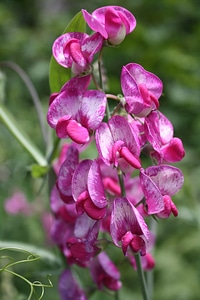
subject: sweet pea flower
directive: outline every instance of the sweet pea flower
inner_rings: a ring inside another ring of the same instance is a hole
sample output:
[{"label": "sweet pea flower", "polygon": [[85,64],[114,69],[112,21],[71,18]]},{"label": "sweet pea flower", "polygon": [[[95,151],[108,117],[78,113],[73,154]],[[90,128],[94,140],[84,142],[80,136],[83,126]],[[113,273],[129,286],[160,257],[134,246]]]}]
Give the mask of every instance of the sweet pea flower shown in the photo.
[{"label": "sweet pea flower", "polygon": [[59,299],[63,300],[67,300],[65,299],[72,300],[87,300],[86,296],[84,292],[79,285],[70,269],[67,269],[63,271],[59,278],[58,287],[59,293],[61,298]]},{"label": "sweet pea flower", "polygon": [[98,237],[100,222],[92,219],[86,214],[84,213],[78,217],[75,224],[74,231],[73,235],[66,240],[67,251],[68,250],[69,250],[71,255],[71,260],[73,259],[75,263],[79,264],[83,266],[86,266],[91,259],[96,255],[99,253],[100,249],[96,244],[97,237]]},{"label": "sweet pea flower", "polygon": [[141,165],[139,157],[140,153],[140,148],[136,141],[136,139],[127,121],[124,117],[120,116],[114,116],[109,119],[108,123],[101,123],[101,124],[96,131],[96,135],[95,136],[97,149],[100,157],[104,162],[105,164],[109,165],[113,165],[116,167],[120,166],[125,173],[127,166],[139,169]]},{"label": "sweet pea flower", "polygon": [[138,211],[134,206],[127,198],[123,197],[124,198],[117,198],[114,200],[111,218],[111,222],[110,229],[111,234],[114,244],[119,247],[120,246],[119,242],[120,242],[124,255],[127,255],[129,250],[135,254],[140,253],[142,256],[146,254],[146,249],[150,234],[147,226],[143,218]]},{"label": "sweet pea flower", "polygon": [[173,163],[182,160],[185,155],[185,151],[182,142],[179,138],[173,136],[174,134],[173,126],[169,120],[161,112],[157,111],[152,111],[145,119],[144,126],[145,134],[147,139],[150,143],[155,151],[151,151],[151,156],[157,160],[160,164],[164,162],[169,162]]},{"label": "sweet pea flower", "polygon": [[75,203],[67,204],[61,199],[60,194],[56,185],[54,185],[51,191],[50,196],[50,204],[51,210],[54,215],[55,219],[61,219],[70,224],[75,224],[75,222],[78,216],[77,211],[76,213]]},{"label": "sweet pea flower", "polygon": [[52,49],[53,55],[57,62],[62,66],[66,68],[71,68],[72,72],[76,75],[78,75],[89,70],[91,63],[95,54],[101,49],[103,42],[102,36],[98,32],[90,36],[84,33],[78,32],[70,32],[64,34],[60,36],[54,41]]},{"label": "sweet pea flower", "polygon": [[130,63],[125,66],[123,66],[121,74],[121,85],[125,100],[125,108],[127,112],[136,116],[140,117],[144,117],[148,115],[151,111],[159,107],[159,103],[158,99],[161,97],[163,87],[162,82],[157,76],[152,73],[145,70],[141,65],[134,63]]},{"label": "sweet pea flower", "polygon": [[74,199],[73,199],[71,186],[72,184],[72,177],[79,162],[79,155],[78,151],[75,147],[71,146],[70,146],[67,151],[65,160],[61,166],[60,170],[59,171],[57,180],[56,184],[59,191],[61,197],[63,201],[69,204],[70,203],[74,203]]},{"label": "sweet pea flower", "polygon": [[110,259],[105,252],[102,252],[92,260],[89,265],[90,270],[93,281],[95,282],[99,290],[101,290],[105,287],[111,290],[116,291],[120,289],[122,285],[121,281],[120,280],[120,273],[116,266],[115,265]]},{"label": "sweet pea flower", "polygon": [[159,217],[167,218],[172,212],[175,216],[179,215],[176,207],[170,198],[181,189],[184,179],[182,172],[177,168],[173,166],[165,165],[161,165],[159,166],[152,166],[145,169],[140,169],[140,180],[146,202],[146,209],[149,214],[155,214]]},{"label": "sweet pea flower", "polygon": [[33,206],[28,201],[23,193],[19,191],[17,191],[10,197],[6,199],[5,198],[4,206],[5,210],[8,214],[15,215],[20,214],[27,215],[27,216],[32,214],[34,212],[33,210]]},{"label": "sweet pea flower", "polygon": [[80,77],[75,77],[69,80],[62,88],[60,92],[50,105],[48,111],[47,116],[47,120],[49,124],[52,128],[56,130],[57,136],[62,139],[65,138],[71,138],[71,140],[79,144],[87,144],[90,140],[90,133],[98,128],[102,121],[105,113],[106,103],[106,96],[103,92],[96,90],[86,90],[90,82],[90,75]]},{"label": "sweet pea flower", "polygon": [[116,45],[120,44],[124,39],[126,35],[127,35],[135,29],[136,23],[135,17],[126,9],[122,7],[118,6],[107,6],[96,9],[91,15],[86,10],[82,9],[83,16],[88,25],[93,31],[98,32],[102,35],[102,37],[106,40],[111,44]]},{"label": "sweet pea flower", "polygon": [[92,160],[87,159],[80,162],[74,173],[72,181],[72,191],[73,197],[76,203],[77,213],[81,214],[85,211],[92,219],[98,220],[105,216],[107,207],[107,200],[105,196],[104,188],[101,176],[101,170],[97,160],[92,161]]}]

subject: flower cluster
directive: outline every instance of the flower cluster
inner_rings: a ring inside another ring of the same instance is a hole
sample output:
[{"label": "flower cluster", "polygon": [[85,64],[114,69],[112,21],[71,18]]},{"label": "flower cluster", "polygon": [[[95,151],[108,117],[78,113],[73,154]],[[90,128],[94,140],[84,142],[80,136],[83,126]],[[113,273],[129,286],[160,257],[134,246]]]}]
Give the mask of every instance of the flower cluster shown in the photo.
[{"label": "flower cluster", "polygon": [[[123,95],[119,96],[105,93],[102,85],[101,70],[97,79],[93,66],[96,54],[101,60],[104,47],[119,45],[129,33],[133,31],[136,25],[135,17],[124,8],[116,6],[107,6],[95,10],[92,14],[82,9],[83,18],[94,33],[90,35],[79,32],[66,33],[57,38],[53,45],[53,55],[58,64],[66,68],[71,68],[73,77],[64,84],[60,91],[51,95],[47,118],[48,123],[55,131],[58,139],[66,139],[70,142],[64,144],[58,160],[54,164],[54,168],[57,178],[50,197],[50,206],[55,217],[51,232],[52,238],[62,252],[69,266],[76,264],[82,267],[86,267],[90,270],[92,278],[98,289],[107,288],[116,291],[121,287],[120,272],[112,261],[107,255],[105,245],[119,247],[132,266],[136,269],[135,255],[140,255],[142,259],[142,265],[145,270],[153,269],[155,262],[150,252],[155,240],[154,235],[150,231],[146,222],[146,218],[167,218],[172,214],[177,217],[178,211],[171,197],[180,190],[183,184],[183,173],[176,167],[169,164],[181,161],[185,154],[183,145],[180,139],[174,136],[172,123],[159,110],[159,100],[163,91],[162,81],[155,75],[136,63],[130,63],[122,67],[120,82]],[[79,286],[69,268],[61,275],[59,288],[62,299],[86,299],[86,294]],[[96,148],[96,159],[81,159],[81,152],[86,151],[91,144]],[[109,104],[110,97],[118,101],[115,109],[110,113]],[[144,153],[148,156],[149,167],[143,167],[142,155]]]}]

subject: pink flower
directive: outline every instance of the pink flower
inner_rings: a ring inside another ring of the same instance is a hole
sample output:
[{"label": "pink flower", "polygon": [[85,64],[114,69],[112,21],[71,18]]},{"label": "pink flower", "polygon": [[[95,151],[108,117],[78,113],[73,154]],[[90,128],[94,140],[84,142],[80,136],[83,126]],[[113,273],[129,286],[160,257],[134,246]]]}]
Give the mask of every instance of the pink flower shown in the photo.
[{"label": "pink flower", "polygon": [[171,197],[178,192],[181,188],[183,184],[184,178],[182,172],[177,168],[172,166],[164,165],[156,166],[149,167],[145,170],[140,168],[140,180],[142,188],[144,193],[146,204],[146,209],[149,214],[157,214],[158,217],[168,217],[172,213],[176,216],[178,213],[174,204],[171,199]]},{"label": "pink flower", "polygon": [[122,285],[121,281],[120,280],[120,273],[117,268],[107,255],[105,252],[101,252],[99,255],[93,258],[89,265],[90,270],[93,280],[96,284],[99,290],[101,290],[105,287],[111,290],[116,291],[120,289]]},{"label": "pink flower", "polygon": [[85,20],[91,29],[96,32],[99,32],[105,40],[106,39],[111,44],[116,45],[120,44],[124,39],[126,35],[133,31],[136,25],[136,21],[134,16],[130,12],[124,8],[119,6],[107,6],[96,9],[91,15],[86,10],[82,10],[83,15]]},{"label": "pink flower", "polygon": [[71,68],[73,73],[77,76],[83,72],[88,71],[94,55],[101,49],[103,42],[102,36],[98,32],[90,36],[84,33],[78,32],[69,32],[71,33],[66,33],[58,37],[54,42],[52,49],[53,55],[57,62],[62,66],[66,68]]},{"label": "pink flower", "polygon": [[185,151],[181,140],[173,136],[174,134],[173,126],[169,120],[162,113],[158,111],[152,111],[145,119],[144,126],[145,132],[147,139],[151,144],[155,151],[152,151],[151,156],[155,158],[159,163],[168,162],[177,162],[183,159],[185,155]]},{"label": "pink flower", "polygon": [[101,176],[101,172],[100,167],[97,161],[87,160],[83,160],[77,167],[73,176],[72,185],[72,191],[73,197],[76,203],[77,212],[81,214],[81,213],[85,212],[92,218],[98,220],[105,216],[107,207],[107,200],[105,196],[104,188]]},{"label": "pink flower", "polygon": [[31,215],[33,211],[33,208],[31,204],[29,203],[28,202],[25,196],[22,192],[15,192],[11,197],[6,199],[4,205],[4,207],[7,213],[15,215],[18,214]]},{"label": "pink flower", "polygon": [[65,299],[72,300],[85,300],[87,299],[85,294],[84,292],[79,285],[70,269],[65,269],[67,270],[63,271],[59,279],[58,288],[61,299],[62,300],[67,300]]},{"label": "pink flower", "polygon": [[71,257],[71,261],[73,259],[75,264],[76,263],[84,266],[101,250],[97,247],[96,242],[99,231],[99,227],[100,225],[99,221],[94,220],[89,217],[84,213],[77,218],[74,229],[73,235],[66,240],[66,244],[67,248],[70,252]]},{"label": "pink flower", "polygon": [[69,204],[70,203],[74,203],[74,199],[73,199],[71,186],[72,184],[72,177],[79,162],[79,155],[78,151],[74,146],[70,146],[67,151],[65,160],[61,166],[59,171],[57,180],[56,184],[61,197],[63,201]]},{"label": "pink flower", "polygon": [[163,86],[161,80],[154,74],[147,71],[141,66],[135,63],[130,63],[123,67],[121,74],[121,85],[124,96],[126,102],[125,104],[125,108],[128,113],[133,114],[140,117],[144,117],[148,115],[151,111],[159,107],[159,102],[158,100],[162,93]]},{"label": "pink flower", "polygon": [[124,172],[129,166],[139,169],[141,165],[139,157],[140,153],[140,148],[127,121],[124,117],[120,116],[114,116],[109,119],[108,123],[102,123],[96,131],[96,144],[100,157],[104,162],[104,163],[108,165],[112,165],[112,164],[116,167],[119,165]]},{"label": "pink flower", "polygon": [[69,138],[73,141],[80,144],[84,144],[90,141],[90,134],[94,130],[96,130],[102,121],[105,113],[106,103],[106,96],[104,93],[97,90],[86,90],[90,82],[90,75],[86,76],[80,77],[75,77],[68,81],[62,88],[60,92],[50,105],[48,111],[47,116],[47,120],[50,126],[55,129],[58,137],[61,138]]},{"label": "pink flower", "polygon": [[127,254],[129,250],[135,254],[139,252],[142,256],[146,254],[146,249],[147,243],[149,239],[149,231],[147,226],[143,218],[138,211],[128,199],[124,197],[125,198],[116,198],[114,201],[111,218],[110,230],[113,241],[116,246],[120,246],[119,242],[120,242],[124,255],[128,255]]}]

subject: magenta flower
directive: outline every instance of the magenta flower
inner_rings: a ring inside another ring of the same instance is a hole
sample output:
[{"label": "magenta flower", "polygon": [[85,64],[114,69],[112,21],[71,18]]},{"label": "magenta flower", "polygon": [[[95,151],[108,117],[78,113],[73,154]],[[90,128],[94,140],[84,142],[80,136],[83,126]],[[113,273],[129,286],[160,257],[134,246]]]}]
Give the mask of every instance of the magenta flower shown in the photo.
[{"label": "magenta flower", "polygon": [[108,123],[101,123],[101,124],[96,131],[96,143],[97,149],[99,153],[100,158],[104,161],[104,163],[108,165],[112,165],[112,164],[116,167],[119,165],[124,172],[128,165],[129,166],[139,169],[141,165],[139,157],[140,153],[140,148],[127,121],[124,117],[120,116],[114,116],[109,119]]},{"label": "magenta flower", "polygon": [[100,33],[104,39],[108,40],[109,44],[117,45],[121,43],[124,39],[126,35],[133,31],[136,25],[136,21],[134,16],[129,11],[122,7],[118,6],[107,6],[96,9],[91,15],[86,10],[82,10],[83,15],[85,20],[90,28],[94,31]]},{"label": "magenta flower", "polygon": [[50,204],[51,210],[55,217],[55,219],[61,219],[70,224],[75,224],[77,217],[78,216],[76,211],[75,204],[74,202],[70,204],[67,204],[61,199],[60,194],[58,190],[56,185],[54,185],[51,191],[50,198]]},{"label": "magenta flower", "polygon": [[146,249],[147,243],[149,239],[149,231],[147,226],[143,218],[138,211],[134,206],[128,199],[124,197],[125,198],[116,198],[114,201],[111,218],[111,223],[110,230],[113,241],[116,246],[120,246],[119,242],[120,242],[124,255],[127,255],[129,250],[135,254],[139,252],[142,256],[146,254]]},{"label": "magenta flower", "polygon": [[58,174],[57,183],[56,183],[61,197],[64,202],[69,203],[74,203],[74,200],[72,196],[72,191],[71,187],[72,183],[72,177],[79,162],[79,155],[78,151],[75,147],[71,146],[70,146],[67,151],[65,160],[61,166],[61,167]]},{"label": "magenta flower", "polygon": [[73,176],[72,185],[72,192],[74,199],[76,203],[77,212],[81,214],[85,212],[92,218],[96,220],[101,219],[106,214],[107,200],[105,196],[104,188],[101,176],[101,172],[100,167],[97,161],[87,160],[83,160],[77,167]]},{"label": "magenta flower", "polygon": [[73,73],[77,75],[89,70],[90,64],[92,61],[95,54],[101,49],[103,42],[102,36],[98,32],[90,36],[84,33],[78,32],[70,32],[62,35],[57,38],[54,42],[52,49],[53,55],[57,62],[62,66],[66,68],[71,68]]},{"label": "magenta flower", "polygon": [[67,248],[70,252],[71,258],[71,262],[73,258],[73,262],[79,264],[83,266],[86,266],[89,261],[98,253],[99,253],[100,249],[97,247],[96,242],[99,231],[99,227],[100,225],[99,221],[94,220],[89,217],[84,213],[77,218],[76,223],[74,229],[74,234],[66,240],[66,244]]},{"label": "magenta flower", "polygon": [[32,214],[33,212],[33,206],[27,201],[26,197],[22,192],[18,191],[17,191],[9,198],[5,199],[4,206],[5,210],[8,214],[15,215],[20,214],[27,215],[27,216]]},{"label": "magenta flower", "polygon": [[117,268],[107,255],[105,252],[102,252],[92,260],[89,265],[90,270],[93,281],[95,282],[99,290],[101,290],[105,287],[111,290],[116,291],[120,289],[122,285],[121,281],[120,280],[120,273]]},{"label": "magenta flower", "polygon": [[144,126],[145,132],[147,139],[150,143],[155,151],[152,151],[151,156],[155,158],[159,163],[168,162],[177,162],[183,159],[185,155],[185,151],[182,142],[179,138],[173,137],[174,133],[173,126],[169,120],[160,112],[156,111],[152,111],[145,119]]},{"label": "magenta flower", "polygon": [[75,142],[79,144],[84,144],[90,141],[90,134],[94,130],[96,130],[102,121],[105,113],[106,103],[106,96],[104,93],[97,90],[87,90],[90,80],[90,75],[82,77],[75,77],[68,81],[62,88],[60,92],[50,105],[47,115],[47,120],[50,126],[55,129],[58,137],[61,138],[71,138]]},{"label": "magenta flower", "polygon": [[171,212],[176,216],[177,214],[176,210],[175,205],[171,203],[171,199],[170,197],[177,193],[181,188],[183,184],[184,178],[182,172],[177,168],[172,166],[165,165],[155,166],[149,167],[145,170],[140,168],[140,180],[141,184],[144,194],[146,202],[146,209],[149,214],[157,214],[162,213],[162,217],[168,217]]},{"label": "magenta flower", "polygon": [[133,114],[140,117],[144,117],[148,115],[151,111],[159,107],[159,103],[158,99],[159,99],[162,93],[163,86],[161,80],[154,74],[147,71],[141,66],[135,63],[130,63],[123,67],[121,74],[121,85],[124,96],[126,102],[125,104],[125,108],[128,113]]},{"label": "magenta flower", "polygon": [[70,269],[65,269],[67,270],[63,271],[59,279],[58,288],[61,299],[62,300],[85,300],[87,299],[85,294],[84,292],[79,285]]}]

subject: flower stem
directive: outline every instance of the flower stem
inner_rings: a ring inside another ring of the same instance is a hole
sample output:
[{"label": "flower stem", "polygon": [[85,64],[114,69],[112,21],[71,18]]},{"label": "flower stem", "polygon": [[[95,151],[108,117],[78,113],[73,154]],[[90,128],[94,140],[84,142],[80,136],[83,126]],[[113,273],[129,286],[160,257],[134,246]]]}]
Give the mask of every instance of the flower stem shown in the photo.
[{"label": "flower stem", "polygon": [[138,255],[135,255],[136,264],[137,266],[137,270],[139,278],[141,289],[143,297],[143,300],[149,300],[149,297],[147,292],[147,288],[146,281],[145,279],[143,270],[141,265],[140,254],[136,254]]},{"label": "flower stem", "polygon": [[15,121],[11,114],[9,112],[3,104],[0,104],[0,120],[4,123],[7,128],[12,134],[24,148],[28,152],[31,154],[31,155],[40,166],[47,166],[48,164],[45,157],[42,154],[38,148],[32,142],[30,138],[26,135]]},{"label": "flower stem", "polygon": [[43,121],[45,120],[41,103],[37,92],[32,82],[26,73],[20,66],[13,62],[9,61],[2,61],[0,64],[0,66],[7,67],[11,69],[17,73],[25,84],[30,94],[36,110],[38,117],[39,123],[41,128],[42,136],[43,134],[43,139],[47,144],[48,140],[48,136],[47,132],[46,123]]},{"label": "flower stem", "polygon": [[122,171],[118,168],[118,174],[119,182],[121,190],[121,196],[124,197],[126,196],[126,193],[124,184],[124,180]]}]

